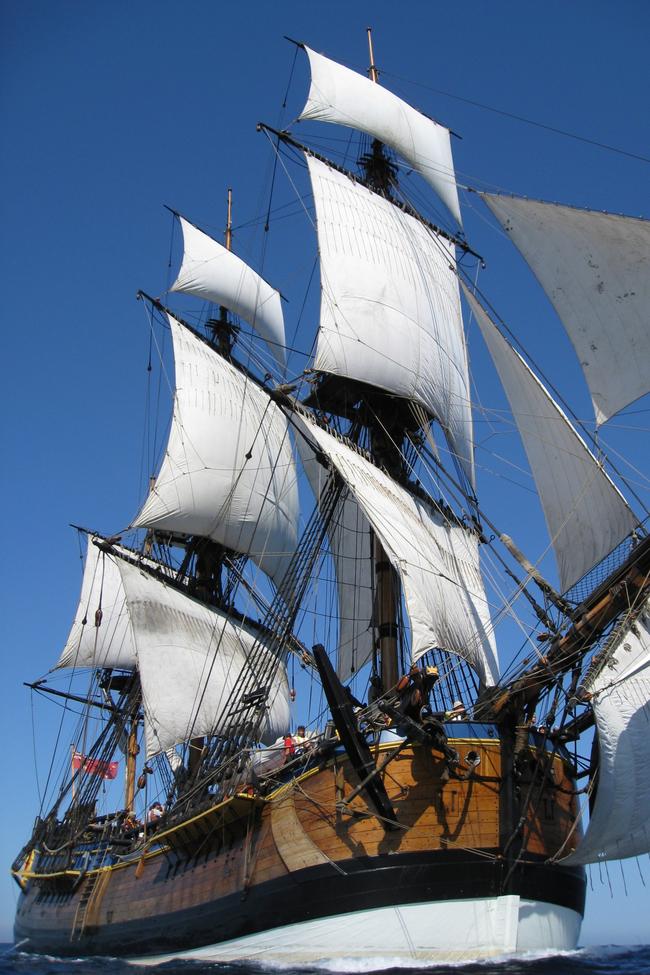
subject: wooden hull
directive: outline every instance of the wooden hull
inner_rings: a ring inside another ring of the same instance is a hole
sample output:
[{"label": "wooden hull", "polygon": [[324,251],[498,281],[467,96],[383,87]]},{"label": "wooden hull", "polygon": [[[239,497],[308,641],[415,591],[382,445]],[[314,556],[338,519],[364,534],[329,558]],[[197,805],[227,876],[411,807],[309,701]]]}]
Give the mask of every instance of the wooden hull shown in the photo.
[{"label": "wooden hull", "polygon": [[[240,796],[228,799],[187,823],[163,833],[143,852],[104,868],[39,876],[39,859],[21,874],[22,890],[14,933],[26,950],[59,955],[114,955],[145,960],[209,951],[208,958],[228,957],[229,945],[241,943],[239,958],[265,944],[265,934],[286,928],[285,943],[300,945],[300,931],[326,931],[331,920],[367,916],[362,930],[377,931],[366,946],[354,940],[355,947],[366,952],[387,929],[382,913],[401,908],[415,917],[437,908],[437,924],[450,926],[453,904],[458,906],[460,918],[489,905],[496,914],[519,904],[545,905],[542,911],[580,918],[584,908],[585,884],[583,870],[547,864],[548,857],[577,843],[575,796],[562,759],[553,758],[553,778],[535,795],[535,752],[530,749],[530,783],[524,774],[517,787],[523,825],[509,855],[504,846],[504,802],[499,739],[456,738],[454,744],[463,758],[470,749],[481,757],[479,768],[467,779],[446,778],[442,755],[420,745],[408,746],[387,768],[383,778],[401,828],[387,832],[359,795],[344,809],[340,804],[359,782],[342,753],[263,798]],[[512,916],[498,945],[483,945],[486,955],[512,945]],[[330,935],[325,940],[332,957],[345,953],[345,944],[332,944]],[[438,957],[428,940],[423,950],[427,957]],[[396,745],[387,741],[378,751],[387,752]],[[481,945],[471,945],[478,958]]]}]

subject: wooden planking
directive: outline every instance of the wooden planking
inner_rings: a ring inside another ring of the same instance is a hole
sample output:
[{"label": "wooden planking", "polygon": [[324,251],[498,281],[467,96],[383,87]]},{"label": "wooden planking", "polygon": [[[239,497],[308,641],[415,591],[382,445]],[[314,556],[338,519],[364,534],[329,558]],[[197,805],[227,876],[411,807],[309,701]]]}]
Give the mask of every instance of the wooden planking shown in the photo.
[{"label": "wooden planking", "polygon": [[294,790],[290,790],[287,795],[271,806],[271,827],[276,848],[288,871],[295,871],[328,862],[328,859],[306,833],[297,815],[294,800]]},{"label": "wooden planking", "polygon": [[[580,823],[575,824],[579,811],[578,798],[574,793],[575,783],[567,774],[564,761],[556,755],[552,764],[552,782],[546,780],[543,786],[533,784],[530,801],[526,810],[525,833],[525,848],[528,852],[552,856],[563,847],[566,853],[576,848],[582,837],[582,828]],[[529,783],[523,787],[527,790],[531,787]]]},{"label": "wooden planking", "polygon": [[[333,770],[307,781],[302,788],[304,798],[296,797],[295,808],[308,835],[331,859],[347,859],[356,855],[373,855],[387,850],[416,851],[447,848],[450,844],[470,847],[498,845],[498,777],[500,755],[497,741],[479,749],[474,742],[460,742],[457,749],[463,758],[465,754],[464,746],[471,744],[481,756],[481,773],[463,782],[453,778],[444,783],[440,780],[446,765],[439,753],[418,747],[405,750],[388,767],[384,781],[400,823],[408,828],[388,835],[375,817],[357,819],[345,811],[336,816],[335,801],[341,772],[343,776],[344,791],[349,793],[357,784],[356,775],[345,761],[340,764],[339,775]],[[350,810],[362,814],[367,812],[366,804],[360,795],[351,803]]]},{"label": "wooden planking", "polygon": [[[362,819],[337,810],[337,801],[348,796],[359,780],[344,757],[322,769],[312,771],[296,782],[257,804],[257,811],[240,817],[229,830],[215,820],[201,825],[208,837],[218,832],[222,848],[202,851],[197,858],[174,869],[164,855],[152,855],[143,862],[142,876],[136,878],[136,861],[126,868],[107,871],[96,901],[89,901],[85,921],[85,928],[168,913],[193,908],[318,863],[345,861],[361,855],[373,856],[393,852],[422,852],[449,849],[498,848],[500,752],[498,741],[475,742],[469,739],[450,742],[460,753],[462,772],[467,751],[478,751],[482,762],[469,780],[441,779],[445,766],[441,754],[419,746],[409,747],[390,763],[382,777],[399,819],[406,828],[387,833],[376,817],[367,815],[367,806],[361,794],[351,804],[351,810],[362,814]],[[524,831],[524,850],[548,856],[562,844],[574,822],[577,809],[576,797],[556,790],[548,781],[542,792],[542,803],[529,804]],[[64,928],[72,929],[81,894],[56,902],[37,903],[29,890],[30,912]],[[554,782],[569,793],[573,786],[562,761],[557,757],[553,764]],[[522,800],[526,797],[527,783],[522,783]]]},{"label": "wooden planking", "polygon": [[140,878],[135,878],[135,870],[116,872],[115,878],[122,882],[112,884],[103,902],[104,919],[116,923],[121,921],[148,917],[154,914],[183,910],[238,891],[242,888],[244,861],[244,839],[242,838],[228,849],[195,864],[181,865],[179,870],[166,876],[167,870],[164,859],[146,861],[144,870]]}]

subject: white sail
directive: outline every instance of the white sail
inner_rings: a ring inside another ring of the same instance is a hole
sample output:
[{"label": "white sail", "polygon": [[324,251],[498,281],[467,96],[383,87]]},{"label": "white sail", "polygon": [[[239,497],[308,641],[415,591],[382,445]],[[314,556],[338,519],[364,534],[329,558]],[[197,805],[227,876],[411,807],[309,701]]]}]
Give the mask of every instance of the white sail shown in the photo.
[{"label": "white sail", "polygon": [[269,743],[288,730],[290,720],[288,683],[285,669],[268,650],[262,651],[256,674],[249,659],[257,637],[242,624],[236,624],[224,614],[195,600],[120,559],[119,569],[126,595],[135,644],[142,691],[145,720],[146,753],[148,758],[192,737],[225,730],[220,724],[232,693],[254,672],[255,680],[253,690],[268,688],[264,716],[261,723],[260,740]]},{"label": "white sail", "polygon": [[457,279],[452,267],[455,262],[453,245],[385,199],[314,158],[307,158],[316,205],[321,271],[321,308],[315,369],[364,382],[418,403],[439,420],[470,483],[474,484],[471,412],[467,356]]},{"label": "white sail", "polygon": [[134,525],[207,537],[250,557],[277,582],[281,581],[296,546],[299,510],[295,465],[285,417],[263,390],[170,316],[176,371],[176,389],[172,426],[160,473]]},{"label": "white sail", "polygon": [[[370,659],[373,648],[374,569],[371,554],[371,530],[368,520],[353,494],[347,488],[339,501],[334,517],[328,525],[328,535],[336,579],[338,605],[337,674],[342,681],[346,681]],[[330,474],[316,459],[310,445],[300,435],[296,441],[301,460],[311,487],[318,501]]]},{"label": "white sail", "polygon": [[585,683],[585,689],[591,693],[599,740],[599,768],[594,808],[585,837],[574,853],[561,862],[579,864],[636,856],[650,852],[650,826],[648,822],[648,810],[650,806],[650,766],[648,762],[648,732],[650,728],[650,606],[647,602],[642,613],[633,626],[624,633],[613,652],[613,656],[600,672]]},{"label": "white sail", "polygon": [[182,263],[177,279],[170,290],[193,295],[207,301],[222,305],[249,323],[268,343],[272,353],[283,372],[285,367],[285,331],[280,293],[274,289],[239,257],[179,216],[184,238],[184,251]]},{"label": "white sail", "polygon": [[492,685],[498,677],[498,664],[488,605],[479,568],[478,543],[476,536],[459,525],[449,524],[444,516],[405,490],[354,450],[306,418],[297,416],[295,420],[304,430],[309,439],[325,453],[352,491],[400,577],[411,628],[412,657],[415,661],[431,648],[442,648],[463,657],[475,670],[484,684]]},{"label": "white sail", "polygon": [[614,548],[638,523],[625,500],[565,415],[521,357],[504,338],[471,293],[464,287],[465,295],[475,316],[501,379],[523,442],[539,495],[558,565],[561,588],[565,591]]},{"label": "white sail", "polygon": [[310,62],[311,84],[307,102],[299,119],[323,121],[357,129],[389,145],[430,184],[459,223],[461,219],[451,148],[450,133],[448,129],[425,116],[388,90],[353,71],[305,47]]},{"label": "white sail", "polygon": [[69,635],[56,667],[114,668],[132,670],[136,665],[136,656],[121,577],[115,557],[101,550],[95,544],[96,536],[88,536],[87,551],[79,603]]},{"label": "white sail", "polygon": [[650,390],[650,373],[646,365],[650,359],[650,221],[512,197],[482,194],[484,200],[500,221],[531,267],[559,315],[575,348],[591,394],[597,423],[601,423]]}]

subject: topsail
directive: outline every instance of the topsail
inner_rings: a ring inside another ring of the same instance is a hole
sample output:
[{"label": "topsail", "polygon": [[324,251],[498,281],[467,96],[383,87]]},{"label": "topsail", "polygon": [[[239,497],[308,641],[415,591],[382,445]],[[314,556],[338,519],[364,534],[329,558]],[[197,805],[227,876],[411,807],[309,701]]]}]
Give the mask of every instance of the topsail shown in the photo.
[{"label": "topsail", "polygon": [[300,116],[300,120],[318,120],[354,128],[382,141],[397,151],[411,167],[422,175],[437,193],[458,222],[462,223],[452,157],[449,130],[416,110],[388,90],[353,71],[305,47],[310,62],[311,74],[311,85],[307,102]]},{"label": "topsail", "polygon": [[172,428],[159,476],[133,525],[207,537],[252,558],[279,585],[295,550],[298,528],[298,497],[295,466],[286,420],[280,410],[258,386],[170,315],[176,371],[176,390]]},{"label": "topsail", "polygon": [[470,484],[474,485],[471,409],[466,345],[463,329],[453,246],[418,220],[369,189],[315,159],[307,157],[315,200],[321,269],[321,308],[315,369],[358,380],[419,404],[442,424],[455,456]]},{"label": "topsail", "polygon": [[283,372],[285,364],[285,333],[280,294],[237,256],[183,218],[179,217],[184,239],[184,252],[182,264],[175,282],[171,290],[193,295],[202,299],[222,305],[242,318],[256,329],[267,342],[273,355]]}]

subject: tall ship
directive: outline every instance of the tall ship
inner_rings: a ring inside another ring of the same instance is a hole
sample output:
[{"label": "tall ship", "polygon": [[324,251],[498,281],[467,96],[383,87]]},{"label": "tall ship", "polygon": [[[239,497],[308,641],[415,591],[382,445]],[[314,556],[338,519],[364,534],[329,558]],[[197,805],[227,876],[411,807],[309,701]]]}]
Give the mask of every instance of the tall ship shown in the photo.
[{"label": "tall ship", "polygon": [[[86,544],[80,601],[69,635],[51,671],[28,686],[64,708],[42,806],[11,870],[20,890],[14,933],[20,950],[59,956],[116,956],[151,965],[173,958],[313,963],[353,957],[434,962],[576,946],[585,905],[585,866],[649,852],[647,732],[650,715],[650,545],[644,505],[589,432],[519,344],[517,324],[500,319],[483,258],[464,234],[449,129],[409,105],[380,82],[368,32],[370,67],[366,77],[299,43],[296,56],[308,59],[312,85],[299,120],[322,133],[309,146],[298,138],[305,125],[279,130],[259,123],[273,155],[274,180],[286,175],[317,238],[320,319],[311,332],[309,366],[297,376],[286,368],[301,309],[287,313],[282,294],[236,252],[229,197],[224,244],[177,212],[184,250],[174,284],[159,297],[139,292],[150,321],[152,357],[174,392],[166,445],[146,497],[128,528],[81,532]],[[462,194],[518,247],[567,330],[591,394],[596,428],[650,390],[650,221],[462,187]],[[465,331],[471,322],[482,336],[510,405],[542,508],[557,569],[552,583],[518,543],[524,513],[498,525],[477,488],[473,404],[481,401],[471,385]],[[328,125],[350,140],[336,161],[319,148]],[[440,221],[424,216],[433,197]],[[163,352],[171,341],[173,372]]]}]

